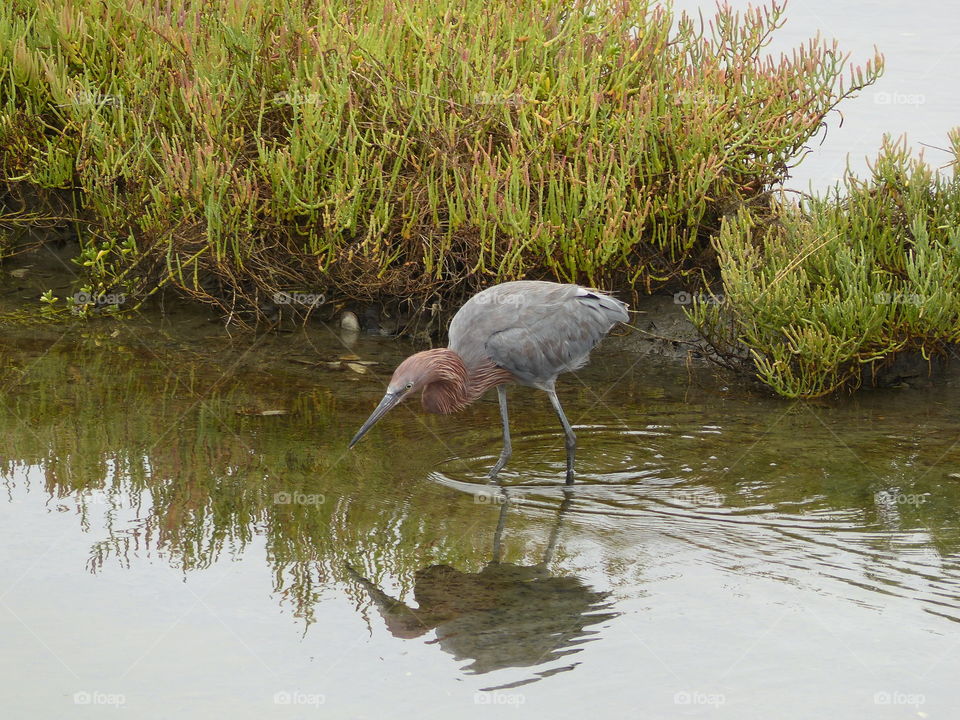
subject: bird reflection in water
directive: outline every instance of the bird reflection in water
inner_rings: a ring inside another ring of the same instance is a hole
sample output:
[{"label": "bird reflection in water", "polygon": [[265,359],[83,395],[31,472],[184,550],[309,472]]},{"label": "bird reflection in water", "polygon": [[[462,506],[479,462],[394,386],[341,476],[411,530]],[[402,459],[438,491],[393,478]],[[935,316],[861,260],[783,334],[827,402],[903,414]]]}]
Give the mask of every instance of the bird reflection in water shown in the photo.
[{"label": "bird reflection in water", "polygon": [[[574,576],[552,576],[548,569],[557,544],[563,517],[572,502],[572,491],[566,490],[541,563],[525,566],[501,561],[501,539],[511,501],[504,488],[498,524],[494,537],[492,561],[477,573],[463,572],[447,565],[433,565],[416,572],[414,591],[417,607],[413,608],[381,591],[378,587],[349,568],[349,572],[369,593],[391,633],[398,638],[417,638],[432,630],[436,630],[436,644],[459,660],[472,660],[463,670],[479,674],[509,667],[531,667],[575,653],[597,632],[585,628],[617,617],[608,598],[610,592],[598,592]],[[579,662],[539,674],[543,676],[571,669]]]}]

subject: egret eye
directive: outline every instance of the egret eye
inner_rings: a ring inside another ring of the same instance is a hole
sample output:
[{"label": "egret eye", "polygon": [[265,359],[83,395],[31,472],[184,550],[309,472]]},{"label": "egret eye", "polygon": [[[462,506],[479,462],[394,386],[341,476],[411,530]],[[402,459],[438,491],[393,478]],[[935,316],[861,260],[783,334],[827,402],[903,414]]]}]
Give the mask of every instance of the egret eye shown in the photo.
[{"label": "egret eye", "polygon": [[408,390],[412,388],[413,386],[413,382],[407,382],[405,386],[405,390]]}]

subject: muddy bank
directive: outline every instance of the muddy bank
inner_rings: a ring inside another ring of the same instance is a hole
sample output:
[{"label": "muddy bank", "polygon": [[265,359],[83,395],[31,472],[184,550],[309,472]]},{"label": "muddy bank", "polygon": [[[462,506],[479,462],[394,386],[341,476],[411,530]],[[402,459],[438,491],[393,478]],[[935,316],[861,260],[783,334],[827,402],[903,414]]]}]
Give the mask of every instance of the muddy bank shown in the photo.
[{"label": "muddy bank", "polygon": [[[445,343],[445,328],[456,309],[437,309],[432,317],[425,316],[415,320],[409,316],[378,304],[360,305],[322,297],[306,318],[292,315],[286,306],[274,302],[265,314],[268,319],[258,331],[288,331],[298,327],[328,328],[346,340],[356,337],[401,338],[413,348]],[[51,239],[5,261],[2,268],[4,279],[0,293],[0,311],[9,319],[15,316],[18,324],[56,320],[83,322],[68,313],[57,316],[43,315],[42,293],[49,291],[62,298],[76,296],[79,283],[72,258],[77,245],[71,237]],[[625,352],[685,363],[711,364],[710,349],[686,315],[690,305],[690,294],[682,293],[648,295],[631,304],[631,324],[614,330],[615,344]],[[864,377],[864,386],[886,388],[923,388],[939,379],[960,377],[960,353],[954,347],[941,357],[924,358],[920,352],[903,353],[868,367]],[[231,325],[219,312],[173,292],[157,294],[146,303],[139,314],[147,318],[186,321],[189,325]],[[129,298],[126,307],[134,305],[137,299]],[[740,377],[750,377],[750,372],[740,372]]]},{"label": "muddy bank", "polygon": [[642,298],[631,306],[632,330],[623,340],[627,348],[636,353],[653,355],[679,360],[691,360],[703,361],[707,359],[703,340],[684,312],[689,297],[682,293],[671,295],[655,295]]}]

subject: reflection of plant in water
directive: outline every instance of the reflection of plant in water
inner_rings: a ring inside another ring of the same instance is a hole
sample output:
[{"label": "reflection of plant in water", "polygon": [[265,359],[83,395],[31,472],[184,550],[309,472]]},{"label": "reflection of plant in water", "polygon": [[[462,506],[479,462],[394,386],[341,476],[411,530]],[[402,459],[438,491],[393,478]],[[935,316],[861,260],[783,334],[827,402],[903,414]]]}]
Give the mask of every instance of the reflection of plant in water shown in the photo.
[{"label": "reflection of plant in water", "polygon": [[[414,458],[376,456],[372,447],[364,455],[364,487],[357,487],[357,454],[347,455],[339,431],[343,410],[335,394],[316,387],[323,377],[302,381],[245,369],[227,373],[226,361],[150,351],[145,347],[93,334],[74,350],[56,347],[54,334],[49,341],[19,346],[0,377],[7,396],[0,410],[0,472],[9,479],[32,467],[41,469],[51,502],[75,504],[83,530],[103,534],[92,544],[88,567],[96,573],[111,561],[125,566],[152,554],[187,572],[208,568],[224,557],[238,557],[263,537],[277,595],[308,621],[324,585],[345,580],[344,563],[360,567],[371,577],[393,576],[406,591],[426,552],[437,561],[466,566],[483,565],[484,549],[473,545],[471,532],[482,532],[491,513],[470,503],[437,504],[429,488],[408,504],[395,499],[405,478],[418,476]],[[261,418],[237,412],[250,406],[284,407],[286,414]]]},{"label": "reflection of plant in water", "polygon": [[[289,363],[260,368],[264,352],[237,370],[230,366],[248,346],[224,351],[210,343],[189,345],[111,324],[121,332],[116,338],[92,331],[74,347],[61,346],[53,326],[32,327],[19,339],[8,325],[4,363],[0,369],[0,475],[9,486],[42,476],[48,505],[75,508],[83,531],[94,535],[88,566],[95,572],[109,563],[132,564],[152,555],[187,573],[264,546],[276,596],[307,622],[323,588],[336,581],[360,607],[370,602],[367,592],[347,575],[346,564],[393,597],[415,597],[416,572],[434,564],[477,575],[489,560],[489,533],[498,506],[423,480],[444,451],[396,452],[417,436],[408,428],[394,428],[391,440],[369,445],[362,454],[346,454],[345,442],[369,408],[367,401],[344,390],[345,376]],[[841,514],[856,526],[884,529],[891,513],[874,498],[881,491],[928,498],[924,503],[893,505],[900,529],[920,528],[919,541],[944,557],[958,551],[960,483],[944,478],[947,463],[960,461],[955,424],[945,419],[942,394],[884,395],[871,411],[868,398],[834,407],[740,401],[689,388],[682,400],[646,397],[648,386],[628,376],[605,401],[627,424],[641,426],[640,414],[661,413],[663,425],[647,452],[633,435],[620,439],[612,432],[605,452],[617,473],[629,452],[646,464],[658,452],[665,458],[623,485],[625,503],[614,499],[602,512],[627,513],[610,524],[621,529],[640,503],[692,502],[696,515],[770,513],[773,518]],[[538,499],[534,496],[513,518],[501,561],[523,567],[537,564]],[[498,412],[495,402],[475,408],[489,417],[459,425],[463,447],[486,447]],[[635,547],[615,541],[602,572],[618,579],[636,559]],[[548,407],[517,418],[531,428],[554,422]],[[884,552],[892,539],[882,532],[870,532],[857,541]],[[283,415],[239,414],[251,407],[284,409]],[[573,555],[557,565],[571,568],[579,560]],[[725,535],[731,537],[738,526],[724,521]],[[755,538],[744,525],[743,543]]]}]

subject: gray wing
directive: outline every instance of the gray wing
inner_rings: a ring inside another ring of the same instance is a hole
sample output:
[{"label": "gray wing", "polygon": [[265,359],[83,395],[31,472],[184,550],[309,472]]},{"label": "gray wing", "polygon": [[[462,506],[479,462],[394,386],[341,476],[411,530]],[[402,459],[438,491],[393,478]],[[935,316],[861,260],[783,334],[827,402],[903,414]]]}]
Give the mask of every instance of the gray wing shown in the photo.
[{"label": "gray wing", "polygon": [[520,281],[492,287],[473,297],[455,317],[450,327],[450,346],[471,366],[488,359],[513,373],[521,384],[549,388],[558,374],[582,367],[588,360],[590,352],[615,324],[630,319],[625,304],[598,291],[578,286],[535,281]]}]

